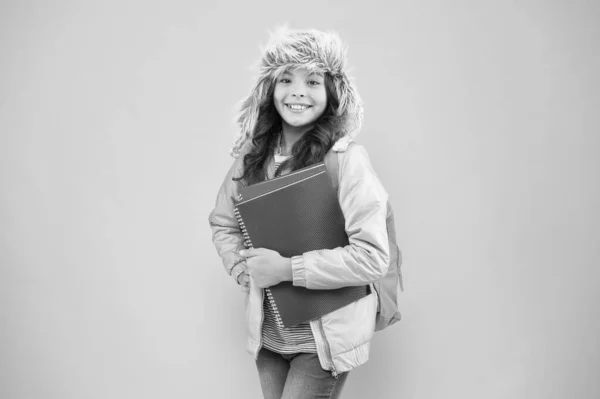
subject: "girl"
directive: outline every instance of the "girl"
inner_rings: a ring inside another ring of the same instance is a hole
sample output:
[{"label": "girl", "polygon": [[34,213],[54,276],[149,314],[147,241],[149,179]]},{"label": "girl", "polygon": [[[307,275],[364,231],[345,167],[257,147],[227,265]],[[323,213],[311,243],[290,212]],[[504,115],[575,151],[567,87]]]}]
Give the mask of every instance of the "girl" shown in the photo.
[{"label": "girl", "polygon": [[[389,250],[386,223],[387,194],[373,170],[364,147],[351,143],[362,123],[362,104],[345,71],[345,51],[337,34],[314,31],[297,31],[283,29],[273,36],[261,59],[261,74],[249,97],[243,102],[239,122],[242,129],[229,153],[236,159],[225,178],[216,200],[216,206],[208,218],[213,234],[213,241],[227,271],[246,293],[246,320],[248,331],[247,349],[255,358],[264,398],[338,398],[349,371],[368,361],[370,340],[374,333],[378,301],[376,292],[318,319],[288,329],[277,324],[269,301],[265,300],[264,289],[283,281],[292,281],[294,285],[314,289],[331,289],[347,286],[370,284],[385,274],[388,268]],[[290,258],[284,258],[274,251],[262,248],[246,249],[233,209],[239,185],[249,185],[323,161],[328,152],[343,152],[339,165],[339,199],[350,244],[346,247],[312,251]]]}]

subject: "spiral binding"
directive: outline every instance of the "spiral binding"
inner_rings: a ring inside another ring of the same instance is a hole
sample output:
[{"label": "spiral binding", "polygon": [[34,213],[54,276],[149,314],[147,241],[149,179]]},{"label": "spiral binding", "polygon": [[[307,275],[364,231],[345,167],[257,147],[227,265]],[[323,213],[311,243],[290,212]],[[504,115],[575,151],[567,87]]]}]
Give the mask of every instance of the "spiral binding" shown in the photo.
[{"label": "spiral binding", "polygon": [[[234,207],[234,214],[237,221],[242,232],[243,237],[246,248],[253,248],[251,240],[242,217],[237,207]],[[266,288],[265,291],[268,300],[274,312],[276,320],[279,326],[283,328],[284,326],[282,321],[274,299],[270,289]]]},{"label": "spiral binding", "polygon": [[234,214],[237,221],[242,232],[242,234],[246,248],[253,248],[253,246],[249,235],[246,228],[245,224],[239,211],[237,207],[235,207],[234,210]]},{"label": "spiral binding", "polygon": [[277,324],[282,328],[284,327],[281,317],[276,305],[274,298],[273,298],[271,290],[268,288],[266,288],[265,291],[266,294],[270,304],[272,307],[276,320]]}]

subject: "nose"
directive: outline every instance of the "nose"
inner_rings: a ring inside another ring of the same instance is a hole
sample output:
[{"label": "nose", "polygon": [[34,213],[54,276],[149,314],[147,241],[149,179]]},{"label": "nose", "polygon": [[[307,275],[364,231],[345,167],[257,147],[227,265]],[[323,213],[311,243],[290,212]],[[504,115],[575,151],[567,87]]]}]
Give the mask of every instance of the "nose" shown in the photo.
[{"label": "nose", "polygon": [[293,87],[291,92],[293,97],[304,97],[305,95],[305,87],[303,83],[299,82],[293,86]]}]

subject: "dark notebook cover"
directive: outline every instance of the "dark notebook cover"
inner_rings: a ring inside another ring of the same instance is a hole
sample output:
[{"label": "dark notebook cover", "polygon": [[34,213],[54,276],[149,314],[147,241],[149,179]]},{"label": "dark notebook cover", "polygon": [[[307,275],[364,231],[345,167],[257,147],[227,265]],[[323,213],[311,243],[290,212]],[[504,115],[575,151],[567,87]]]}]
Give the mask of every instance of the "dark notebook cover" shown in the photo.
[{"label": "dark notebook cover", "polygon": [[[345,231],[345,222],[337,197],[324,164],[320,163],[268,181],[239,189],[240,196],[236,208],[236,214],[248,246],[256,248],[260,247],[275,250],[285,257],[290,257],[318,249],[331,249],[348,245],[348,238]],[[369,294],[368,286],[355,286],[329,290],[312,290],[295,286],[290,282],[283,282],[266,290],[267,295],[283,325],[287,327],[316,318],[347,305]]]},{"label": "dark notebook cover", "polygon": [[319,173],[322,173],[324,169],[324,163],[319,163],[289,173],[285,175],[241,188],[239,191],[238,203],[243,200],[244,202],[266,193],[306,178]]}]

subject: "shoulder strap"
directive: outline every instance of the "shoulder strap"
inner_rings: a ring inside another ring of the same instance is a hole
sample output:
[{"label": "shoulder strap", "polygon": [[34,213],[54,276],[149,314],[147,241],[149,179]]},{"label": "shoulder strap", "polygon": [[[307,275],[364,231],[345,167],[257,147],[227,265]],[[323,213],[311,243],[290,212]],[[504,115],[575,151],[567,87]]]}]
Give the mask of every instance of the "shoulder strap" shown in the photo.
[{"label": "shoulder strap", "polygon": [[[339,168],[340,158],[343,157],[344,152],[339,152],[331,150],[325,155],[324,161],[325,165],[329,172],[333,187],[337,191],[339,187]],[[354,143],[351,141],[345,151]]]},{"label": "shoulder strap", "polygon": [[331,150],[325,155],[324,162],[326,167],[333,187],[338,192],[339,182],[339,163],[338,156],[336,152]]}]

